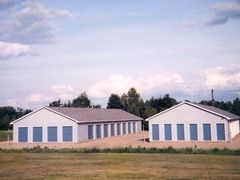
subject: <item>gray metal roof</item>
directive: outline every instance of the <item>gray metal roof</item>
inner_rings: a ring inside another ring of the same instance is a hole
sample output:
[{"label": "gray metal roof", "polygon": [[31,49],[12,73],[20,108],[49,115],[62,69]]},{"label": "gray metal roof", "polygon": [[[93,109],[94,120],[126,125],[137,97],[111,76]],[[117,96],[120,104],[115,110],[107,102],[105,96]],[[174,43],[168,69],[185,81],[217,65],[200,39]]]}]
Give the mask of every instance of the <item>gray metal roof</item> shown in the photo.
[{"label": "gray metal roof", "polygon": [[202,108],[213,112],[221,115],[226,117],[230,119],[236,119],[240,118],[240,117],[234,114],[224,110],[211,106],[199,104],[197,103],[193,103],[196,105]]},{"label": "gray metal roof", "polygon": [[120,109],[115,109],[95,108],[84,108],[66,107],[48,107],[48,108],[60,113],[71,118],[76,120],[80,122],[86,122],[111,121],[118,121],[137,120],[143,120],[143,119],[135,115],[129,113]]}]

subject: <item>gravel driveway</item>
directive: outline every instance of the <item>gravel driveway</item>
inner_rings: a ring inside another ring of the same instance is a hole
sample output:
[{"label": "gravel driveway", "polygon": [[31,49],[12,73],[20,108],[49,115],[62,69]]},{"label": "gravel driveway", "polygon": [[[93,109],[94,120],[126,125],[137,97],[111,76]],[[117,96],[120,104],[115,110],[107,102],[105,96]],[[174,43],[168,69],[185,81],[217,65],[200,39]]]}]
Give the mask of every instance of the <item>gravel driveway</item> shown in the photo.
[{"label": "gravel driveway", "polygon": [[174,142],[170,141],[166,142],[161,141],[157,142],[148,142],[148,132],[146,131],[144,132],[139,132],[141,133],[127,135],[116,137],[110,137],[108,138],[91,141],[84,142],[80,143],[18,143],[20,144],[9,142],[0,142],[0,148],[30,148],[40,144],[41,147],[58,148],[91,148],[95,147],[100,148],[104,148],[125,147],[139,147],[137,146],[146,147],[150,147],[165,148],[171,146],[175,148],[179,148],[194,147],[206,149],[217,147],[215,148],[224,148],[224,147],[232,149],[240,149],[240,134],[236,137],[234,138],[232,142],[228,143],[229,142]]}]

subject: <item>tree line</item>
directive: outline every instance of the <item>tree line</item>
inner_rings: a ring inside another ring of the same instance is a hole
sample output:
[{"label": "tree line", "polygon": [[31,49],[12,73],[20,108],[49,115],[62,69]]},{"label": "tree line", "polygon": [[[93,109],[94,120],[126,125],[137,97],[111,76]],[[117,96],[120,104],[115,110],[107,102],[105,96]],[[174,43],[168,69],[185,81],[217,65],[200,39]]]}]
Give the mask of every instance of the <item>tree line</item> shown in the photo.
[{"label": "tree line", "polygon": [[16,108],[9,106],[3,106],[5,107],[0,107],[0,130],[7,130],[12,127],[10,127],[10,122],[11,122],[31,112],[32,110],[27,109],[25,110],[21,108]]},{"label": "tree line", "polygon": [[[142,98],[135,88],[130,88],[127,92],[120,95],[114,93],[110,95],[108,99],[107,108],[116,109],[121,109],[128,112],[141,117],[145,119],[151,116],[167,109],[179,103],[176,99],[167,94],[163,96],[157,97],[153,97],[149,99],[145,100]],[[71,107],[94,108],[101,108],[101,105],[97,104],[93,104],[85,91],[77,97],[72,100],[66,101],[68,102],[63,102],[59,99],[51,102],[49,104],[50,107]],[[0,130],[5,130],[9,128],[9,123],[14,120],[32,111],[30,110],[25,110],[21,108],[16,109],[12,107],[0,107]],[[206,105],[211,105],[216,107],[233,113],[240,116],[240,100],[237,96],[233,101],[201,101],[198,103]],[[144,126],[147,130],[147,124],[144,120]]]}]

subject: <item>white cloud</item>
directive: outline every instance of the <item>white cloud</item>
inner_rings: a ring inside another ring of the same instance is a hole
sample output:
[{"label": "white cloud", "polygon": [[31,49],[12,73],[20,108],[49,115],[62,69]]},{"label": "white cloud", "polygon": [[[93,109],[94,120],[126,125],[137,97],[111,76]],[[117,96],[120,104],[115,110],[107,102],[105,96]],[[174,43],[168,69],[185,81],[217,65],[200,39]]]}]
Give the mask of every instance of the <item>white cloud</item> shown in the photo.
[{"label": "white cloud", "polygon": [[125,76],[118,74],[113,74],[108,78],[99,82],[98,82],[90,87],[88,91],[87,91],[90,96],[100,98],[109,96],[112,93],[116,93],[121,94],[125,92],[131,87],[136,87],[138,84],[139,83],[132,78],[133,77],[127,76],[125,78]]},{"label": "white cloud", "polygon": [[87,92],[88,92],[91,97],[102,98],[110,97],[108,96],[112,93],[114,93],[121,94],[128,91],[131,87],[135,87],[143,96],[148,95],[154,92],[159,91],[157,92],[167,93],[172,92],[177,90],[182,91],[187,89],[187,85],[186,87],[183,77],[180,74],[174,73],[173,74],[169,73],[157,73],[159,74],[155,74],[148,77],[136,77],[134,78],[130,76],[124,76],[120,74],[114,74],[112,75],[108,78],[99,82],[98,82],[90,87]]},{"label": "white cloud", "polygon": [[73,87],[69,84],[57,84],[59,85],[54,85],[50,87],[51,91],[55,94],[53,96],[57,98],[59,98],[63,100],[69,100],[73,98],[76,94]]},{"label": "white cloud", "polygon": [[[236,96],[240,94],[240,65],[230,65],[223,67],[223,66],[211,68],[205,70],[195,76],[189,79],[184,78],[181,74],[175,73],[160,73],[149,75],[150,76],[144,75],[136,77],[132,76],[125,76],[121,74],[113,74],[106,78],[95,83],[88,88],[86,87],[87,91],[86,91],[92,101],[100,104],[104,107],[106,104],[108,98],[112,93],[116,93],[120,95],[128,91],[131,87],[135,87],[144,99],[147,99],[153,96],[157,97],[169,93],[173,97],[179,100],[183,100],[187,99],[192,100],[202,100],[210,97],[210,89],[217,90],[218,96],[235,98]],[[74,88],[71,84],[65,83],[61,83],[50,86],[47,92],[34,93],[24,98],[10,99],[7,100],[4,105],[20,106],[26,108],[38,108],[60,98],[63,103],[76,97],[81,90]],[[192,78],[196,79],[192,82]]]},{"label": "white cloud", "polygon": [[42,101],[43,97],[41,94],[31,94],[31,95],[27,97],[27,101],[30,102],[38,102]]},{"label": "white cloud", "polygon": [[232,65],[224,67],[223,66],[212,68],[210,68],[204,71],[205,81],[206,87],[221,90],[235,90],[240,91],[240,65]]},{"label": "white cloud", "polygon": [[7,59],[13,57],[15,57],[28,54],[29,53],[30,53],[31,48],[27,45],[19,44],[15,43],[11,43],[1,42],[0,40],[0,59]]},{"label": "white cloud", "polygon": [[64,93],[73,92],[73,87],[71,85],[67,84],[58,84],[60,85],[55,85],[51,86],[51,88],[50,89],[54,92],[59,94],[60,93]]},{"label": "white cloud", "polygon": [[19,1],[15,8],[11,8],[4,16],[4,18],[0,18],[0,40],[8,42],[20,43],[31,44],[40,44],[49,43],[55,41],[57,32],[57,28],[56,23],[53,22],[52,19],[62,17],[68,17],[73,15],[67,10],[55,9],[51,9],[46,7],[39,2],[35,1],[22,1],[24,2]]}]

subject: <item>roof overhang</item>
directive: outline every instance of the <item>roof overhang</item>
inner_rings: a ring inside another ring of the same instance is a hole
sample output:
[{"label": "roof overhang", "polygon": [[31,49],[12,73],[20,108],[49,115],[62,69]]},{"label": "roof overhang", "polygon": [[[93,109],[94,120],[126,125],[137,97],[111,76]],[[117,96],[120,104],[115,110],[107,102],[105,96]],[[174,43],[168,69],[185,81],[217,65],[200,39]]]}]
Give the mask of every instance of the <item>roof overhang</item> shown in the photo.
[{"label": "roof overhang", "polygon": [[78,121],[78,124],[84,124],[99,123],[104,123],[119,122],[123,122],[127,121],[125,122],[134,121],[143,121],[143,119],[117,119],[115,120],[98,120],[84,121]]},{"label": "roof overhang", "polygon": [[240,120],[240,117],[236,118],[229,119],[230,122]]}]

